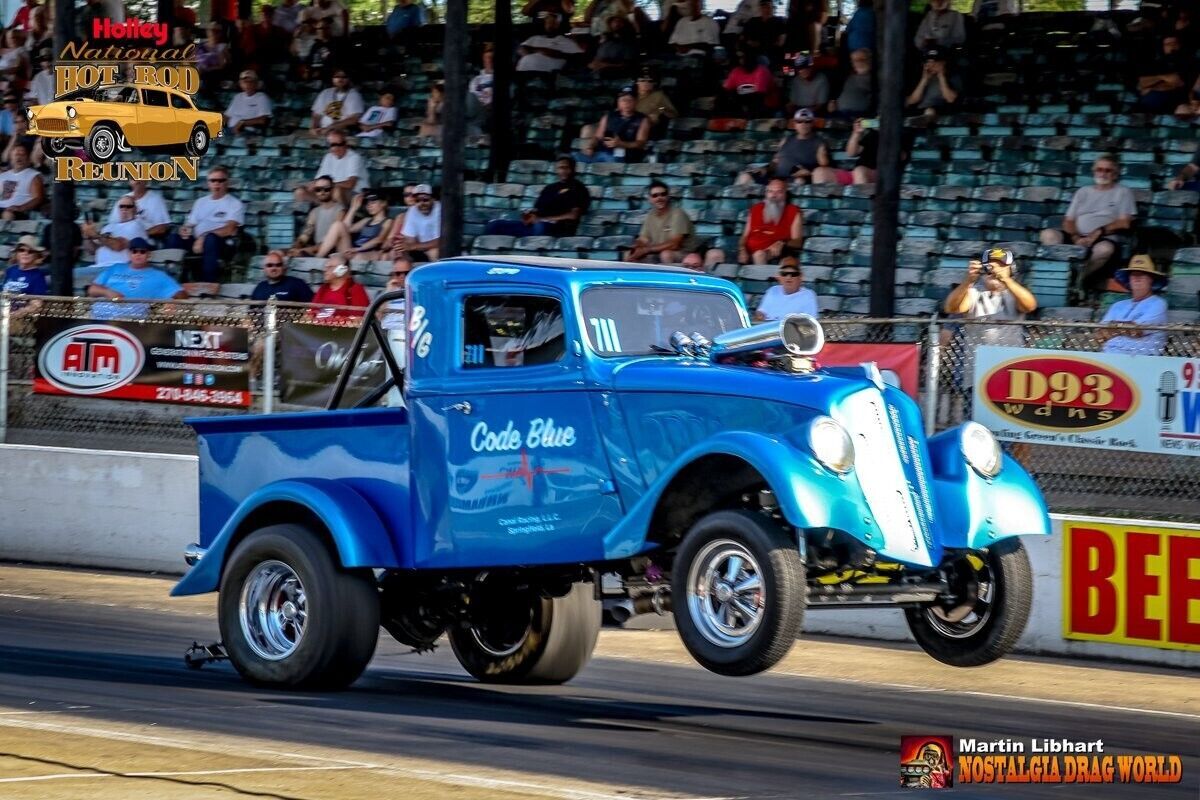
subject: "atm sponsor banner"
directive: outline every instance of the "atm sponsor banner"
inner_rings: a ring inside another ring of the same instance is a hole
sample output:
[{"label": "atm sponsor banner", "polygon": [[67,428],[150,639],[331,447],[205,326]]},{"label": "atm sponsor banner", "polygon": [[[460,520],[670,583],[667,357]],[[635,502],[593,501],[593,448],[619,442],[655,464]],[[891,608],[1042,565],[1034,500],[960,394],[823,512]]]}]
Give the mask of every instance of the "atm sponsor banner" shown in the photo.
[{"label": "atm sponsor banner", "polygon": [[1175,527],[1139,521],[1064,520],[1063,525],[1063,637],[1069,639],[1200,652],[1200,529]]},{"label": "atm sponsor banner", "polygon": [[[281,371],[281,401],[289,404],[324,408],[329,401],[358,329],[354,327],[314,323],[288,323],[281,327],[282,352]],[[349,380],[341,407],[350,407],[385,379],[386,367],[374,336],[367,335],[362,353]]]},{"label": "atm sponsor banner", "polygon": [[880,343],[826,342],[818,357],[820,364],[832,366],[852,366],[867,362],[875,362],[888,383],[897,386],[915,400],[919,397],[920,345],[916,343]]},{"label": "atm sponsor banner", "polygon": [[1185,455],[1200,455],[1200,359],[981,346],[976,352],[973,418],[1007,441]]},{"label": "atm sponsor banner", "polygon": [[36,358],[33,389],[35,393],[215,406],[250,407],[248,331],[244,328],[207,325],[178,325],[121,321],[100,321],[41,317],[35,323]]}]

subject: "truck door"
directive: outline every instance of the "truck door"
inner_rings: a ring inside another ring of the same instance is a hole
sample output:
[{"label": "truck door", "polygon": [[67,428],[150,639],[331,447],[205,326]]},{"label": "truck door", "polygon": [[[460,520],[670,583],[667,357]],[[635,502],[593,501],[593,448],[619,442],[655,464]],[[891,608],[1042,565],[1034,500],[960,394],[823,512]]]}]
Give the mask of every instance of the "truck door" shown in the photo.
[{"label": "truck door", "polygon": [[418,566],[492,566],[578,562],[602,558],[602,538],[620,518],[621,510],[581,376],[581,361],[572,344],[575,338],[565,327],[562,299],[553,294],[490,288],[455,292],[459,318],[457,352],[443,384],[449,392],[413,398],[414,480],[421,483],[418,502],[425,532],[416,537],[415,554]]}]

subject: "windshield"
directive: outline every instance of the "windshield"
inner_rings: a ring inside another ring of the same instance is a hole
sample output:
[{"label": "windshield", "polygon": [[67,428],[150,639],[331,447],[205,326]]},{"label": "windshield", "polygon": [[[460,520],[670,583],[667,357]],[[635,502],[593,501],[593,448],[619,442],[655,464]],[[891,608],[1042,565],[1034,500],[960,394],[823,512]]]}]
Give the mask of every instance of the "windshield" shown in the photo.
[{"label": "windshield", "polygon": [[100,87],[96,88],[93,95],[93,99],[99,102],[126,103],[138,103],[137,89],[133,87],[123,86],[112,86],[110,87]]},{"label": "windshield", "polygon": [[739,307],[731,297],[723,293],[691,289],[664,289],[640,287],[607,287],[587,290],[582,296],[581,303],[586,334],[593,350],[606,357],[644,355],[671,350],[670,337],[677,330],[690,335],[695,331],[710,339],[722,333],[746,327]]}]

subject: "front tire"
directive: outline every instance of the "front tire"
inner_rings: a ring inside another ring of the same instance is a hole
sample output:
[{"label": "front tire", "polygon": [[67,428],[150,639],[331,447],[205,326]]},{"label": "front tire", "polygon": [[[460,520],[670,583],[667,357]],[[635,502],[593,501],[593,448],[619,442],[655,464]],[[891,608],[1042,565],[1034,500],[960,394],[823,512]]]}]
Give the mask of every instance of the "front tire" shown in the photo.
[{"label": "front tire", "polygon": [[59,157],[68,152],[70,148],[67,145],[67,139],[64,137],[47,137],[43,139],[46,152],[52,156]]},{"label": "front tire", "polygon": [[966,555],[954,563],[950,586],[957,596],[957,602],[906,609],[906,618],[914,639],[932,658],[952,666],[967,667],[980,666],[997,660],[1012,650],[1026,627],[1031,608],[1033,588],[1031,565],[1020,539],[1010,538],[1001,541],[986,550]]},{"label": "front tire", "polygon": [[590,658],[597,640],[602,618],[601,602],[596,599],[593,583],[575,582],[566,596],[553,598],[542,597],[535,588],[508,592],[501,583],[479,596],[473,596],[473,605],[482,609],[466,626],[453,626],[448,632],[451,646],[460,663],[467,672],[482,682],[532,685],[564,683],[574,677]]},{"label": "front tire", "polygon": [[119,149],[120,143],[120,133],[109,124],[100,124],[95,126],[85,139],[84,148],[90,159],[98,163],[107,163],[114,158]]},{"label": "front tire", "polygon": [[221,634],[232,664],[247,681],[258,685],[282,688],[337,689],[350,685],[362,674],[373,654],[378,638],[380,603],[374,578],[369,570],[344,570],[337,563],[324,542],[308,528],[292,523],[262,527],[245,538],[232,553],[221,581],[218,610]]},{"label": "front tire", "polygon": [[198,123],[193,129],[185,146],[185,150],[188,156],[199,157],[205,155],[209,147],[211,139],[208,130],[202,123]]},{"label": "front tire", "polygon": [[732,676],[752,675],[770,668],[788,653],[801,632],[806,599],[805,570],[795,536],[774,520],[761,513],[744,511],[717,511],[702,518],[689,530],[676,554],[672,572],[671,593],[676,625],[683,643],[696,661],[711,672]]}]

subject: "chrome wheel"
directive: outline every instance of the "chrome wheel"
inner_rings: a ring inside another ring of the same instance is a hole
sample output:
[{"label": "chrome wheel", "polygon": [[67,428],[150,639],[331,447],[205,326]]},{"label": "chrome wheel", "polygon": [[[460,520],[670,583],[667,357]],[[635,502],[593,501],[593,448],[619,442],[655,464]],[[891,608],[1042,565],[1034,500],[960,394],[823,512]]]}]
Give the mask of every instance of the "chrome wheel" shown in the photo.
[{"label": "chrome wheel", "polygon": [[762,621],[767,600],[760,566],[745,546],[729,539],[718,539],[706,545],[692,562],[687,581],[687,603],[689,614],[702,636],[714,645],[725,648],[733,648],[744,644],[758,629]]},{"label": "chrome wheel", "polygon": [[533,620],[533,606],[529,605],[524,613],[506,604],[503,608],[513,613],[494,613],[488,618],[471,625],[470,632],[473,640],[480,649],[489,656],[495,658],[504,658],[512,655],[521,649],[529,635]]},{"label": "chrome wheel", "polygon": [[198,150],[204,150],[207,145],[207,132],[201,128],[197,128],[193,135],[193,146]]},{"label": "chrome wheel", "polygon": [[91,140],[91,149],[93,157],[99,161],[106,161],[112,157],[116,151],[117,147],[117,141],[115,136],[109,129],[102,129],[93,133]]},{"label": "chrome wheel", "polygon": [[255,566],[245,580],[240,598],[239,613],[241,628],[247,642],[256,655],[266,660],[277,661],[290,656],[300,644],[307,620],[307,611],[305,590],[294,570],[282,561],[268,560]]},{"label": "chrome wheel", "polygon": [[976,555],[969,555],[956,562],[950,585],[959,603],[952,605],[930,605],[925,611],[929,625],[939,634],[952,639],[963,639],[972,636],[984,627],[991,618],[996,589],[995,583],[988,562]]}]

